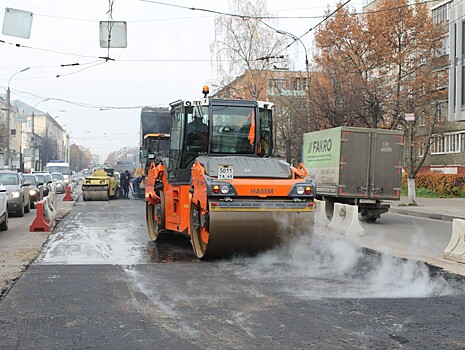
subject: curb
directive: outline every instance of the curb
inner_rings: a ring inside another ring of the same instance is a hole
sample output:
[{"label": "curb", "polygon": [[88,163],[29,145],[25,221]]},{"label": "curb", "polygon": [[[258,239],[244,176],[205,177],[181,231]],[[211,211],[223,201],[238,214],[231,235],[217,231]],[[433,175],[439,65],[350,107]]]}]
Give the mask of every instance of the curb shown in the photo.
[{"label": "curb", "polygon": [[402,215],[412,216],[431,219],[444,221],[448,222],[452,222],[454,218],[455,219],[465,219],[465,217],[457,215],[449,214],[437,213],[433,213],[425,211],[419,211],[406,208],[397,208],[399,207],[393,208],[392,207],[389,209],[389,213],[401,214]]}]

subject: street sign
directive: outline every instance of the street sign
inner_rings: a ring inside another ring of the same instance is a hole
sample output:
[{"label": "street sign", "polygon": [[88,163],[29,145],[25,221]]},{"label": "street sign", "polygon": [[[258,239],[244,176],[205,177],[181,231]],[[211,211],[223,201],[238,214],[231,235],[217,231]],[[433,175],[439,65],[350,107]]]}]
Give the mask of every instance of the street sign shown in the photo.
[{"label": "street sign", "polygon": [[405,116],[405,121],[415,121],[415,114],[413,113],[406,113]]},{"label": "street sign", "polygon": [[127,27],[126,22],[122,21],[100,21],[100,48],[127,48]]},{"label": "street sign", "polygon": [[32,24],[33,14],[34,13],[25,11],[10,8],[6,8],[5,11],[3,26],[2,30],[2,34],[17,37],[28,39],[30,38]]}]

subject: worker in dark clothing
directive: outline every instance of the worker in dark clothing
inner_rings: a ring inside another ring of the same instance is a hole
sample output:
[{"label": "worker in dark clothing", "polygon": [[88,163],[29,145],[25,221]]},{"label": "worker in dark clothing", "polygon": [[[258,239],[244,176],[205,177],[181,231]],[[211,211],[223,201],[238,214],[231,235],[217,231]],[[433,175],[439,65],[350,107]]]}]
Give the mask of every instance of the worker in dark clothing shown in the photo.
[{"label": "worker in dark clothing", "polygon": [[123,173],[121,173],[120,183],[123,190],[123,197],[124,199],[128,199],[129,197],[129,189],[130,179],[130,175],[128,170],[127,170]]},{"label": "worker in dark clothing", "polygon": [[193,120],[186,125],[186,139],[185,146],[186,152],[182,162],[180,166],[183,168],[190,166],[191,162],[197,157],[199,153],[204,153],[208,151],[208,135],[209,129],[208,125],[204,123],[202,117],[194,115]]},{"label": "worker in dark clothing", "polygon": [[126,175],[126,173],[125,172],[121,172],[120,175],[120,193],[119,197],[122,198],[124,198],[124,186]]},{"label": "worker in dark clothing", "polygon": [[261,133],[260,146],[259,150],[259,154],[261,157],[270,156],[270,138],[269,140],[270,135],[269,131],[265,130],[264,129]]},{"label": "worker in dark clothing", "polygon": [[203,122],[202,117],[194,115],[193,120],[187,124],[186,128],[187,140],[187,146],[197,146],[202,149],[198,151],[207,151],[208,147],[208,125]]},{"label": "worker in dark clothing", "polygon": [[139,193],[140,185],[140,184],[145,178],[145,176],[143,175],[138,177],[137,177],[133,179],[132,183],[134,195],[134,197],[137,197]]}]

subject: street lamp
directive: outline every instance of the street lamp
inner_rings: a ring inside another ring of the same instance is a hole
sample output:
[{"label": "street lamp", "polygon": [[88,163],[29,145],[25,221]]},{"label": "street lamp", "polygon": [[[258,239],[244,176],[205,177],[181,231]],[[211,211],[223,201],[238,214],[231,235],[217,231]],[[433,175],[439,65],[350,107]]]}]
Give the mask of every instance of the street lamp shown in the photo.
[{"label": "street lamp", "polygon": [[[299,41],[303,47],[304,48],[305,56],[306,79],[306,103],[307,119],[308,124],[310,120],[310,84],[309,65],[307,51],[306,47],[300,38],[291,33],[287,32],[288,31],[280,30],[276,29],[276,32],[279,34],[291,37],[295,41]],[[287,46],[289,47],[291,44]]]},{"label": "street lamp", "polygon": [[38,105],[51,99],[47,98],[36,103],[33,108],[32,117],[32,123],[31,127],[32,131],[32,146],[31,165],[31,171],[34,170],[36,170],[35,161],[35,150],[36,146],[35,141],[35,110]]},{"label": "street lamp", "polygon": [[30,67],[27,67],[13,74],[10,78],[8,82],[7,89],[6,103],[7,105],[7,137],[6,158],[6,165],[11,165],[10,160],[10,138],[11,134],[10,115],[10,97],[11,99],[10,90],[10,83],[14,76],[30,69]]}]

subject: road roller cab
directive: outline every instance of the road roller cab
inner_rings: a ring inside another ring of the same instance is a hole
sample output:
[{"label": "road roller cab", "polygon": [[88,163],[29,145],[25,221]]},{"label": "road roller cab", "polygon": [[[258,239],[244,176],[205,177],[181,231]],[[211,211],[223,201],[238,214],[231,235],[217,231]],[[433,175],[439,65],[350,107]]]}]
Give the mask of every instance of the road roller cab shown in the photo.
[{"label": "road roller cab", "polygon": [[169,159],[150,167],[146,183],[146,207],[147,225],[150,237],[154,241],[173,232],[181,232],[190,236],[195,255],[199,258],[216,257],[245,252],[252,253],[271,247],[287,236],[292,228],[286,227],[286,223],[305,222],[306,226],[313,222],[315,186],[302,164],[295,168],[283,160],[272,156],[273,150],[273,104],[266,102],[239,100],[215,99],[205,97],[199,100],[177,101],[171,104],[172,127]]},{"label": "road roller cab", "polygon": [[119,179],[115,172],[113,168],[104,166],[105,167],[98,167],[94,168],[92,174],[84,178],[82,185],[83,200],[86,201],[105,200],[109,200],[111,198],[117,198],[119,194]]}]

